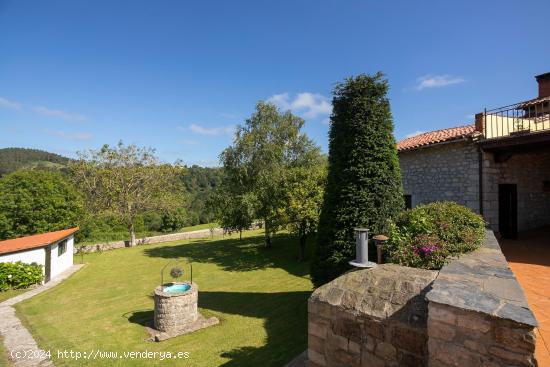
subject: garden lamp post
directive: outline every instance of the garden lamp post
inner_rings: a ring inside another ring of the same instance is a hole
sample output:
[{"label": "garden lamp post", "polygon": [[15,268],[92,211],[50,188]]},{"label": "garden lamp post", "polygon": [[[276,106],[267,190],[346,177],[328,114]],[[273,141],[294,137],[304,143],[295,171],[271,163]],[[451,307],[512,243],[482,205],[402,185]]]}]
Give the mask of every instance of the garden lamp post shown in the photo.
[{"label": "garden lamp post", "polygon": [[356,259],[348,263],[354,267],[365,268],[372,268],[377,266],[377,264],[368,260],[368,228],[355,228],[356,240]]}]

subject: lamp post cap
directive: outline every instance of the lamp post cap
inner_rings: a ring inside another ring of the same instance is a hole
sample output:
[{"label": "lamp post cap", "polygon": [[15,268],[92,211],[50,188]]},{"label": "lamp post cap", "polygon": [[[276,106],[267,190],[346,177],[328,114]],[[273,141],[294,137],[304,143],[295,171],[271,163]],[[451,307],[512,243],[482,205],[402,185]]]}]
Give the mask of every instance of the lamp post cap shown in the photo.
[{"label": "lamp post cap", "polygon": [[369,230],[368,228],[362,227],[358,227],[354,228],[355,231],[360,232],[368,232]]}]

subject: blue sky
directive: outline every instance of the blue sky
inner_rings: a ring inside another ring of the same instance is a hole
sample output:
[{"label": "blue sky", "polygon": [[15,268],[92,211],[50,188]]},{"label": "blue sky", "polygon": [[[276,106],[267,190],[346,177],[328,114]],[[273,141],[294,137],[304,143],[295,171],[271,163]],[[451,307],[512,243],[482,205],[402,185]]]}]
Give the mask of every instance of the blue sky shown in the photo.
[{"label": "blue sky", "polygon": [[486,107],[496,107],[535,97],[538,90],[533,76],[550,71],[550,49],[548,45],[550,6],[549,0],[500,1],[307,1],[19,1],[0,0],[0,147],[16,146],[37,148],[72,156],[78,151],[122,141],[155,147],[162,160],[171,162],[179,158],[189,164],[216,165],[219,153],[231,142],[233,128],[251,114],[257,101],[270,99],[306,118],[305,130],[326,152],[331,90],[336,82],[351,75],[384,71],[391,85],[390,95],[398,139],[417,132],[471,123],[472,115]]}]

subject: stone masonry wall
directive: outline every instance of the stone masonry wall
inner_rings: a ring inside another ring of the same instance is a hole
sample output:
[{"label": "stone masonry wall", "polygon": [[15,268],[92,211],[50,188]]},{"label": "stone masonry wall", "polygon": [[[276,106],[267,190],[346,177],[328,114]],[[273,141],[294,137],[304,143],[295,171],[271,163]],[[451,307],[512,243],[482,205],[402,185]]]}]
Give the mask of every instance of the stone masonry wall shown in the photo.
[{"label": "stone masonry wall", "polygon": [[498,317],[454,307],[430,302],[429,307],[428,332],[429,338],[429,366],[445,367],[458,366],[486,367],[509,366],[534,366],[535,335],[533,327]]},{"label": "stone masonry wall", "polygon": [[310,298],[308,304],[308,367],[392,367],[396,366],[463,367],[493,367],[516,366],[534,367],[537,363],[534,354],[536,337],[534,331],[537,323],[520,286],[509,267],[492,232],[487,230],[485,242],[480,249],[453,260],[438,272],[384,264],[372,269],[351,271],[317,289]]},{"label": "stone masonry wall", "polygon": [[544,188],[544,181],[550,181],[550,152],[535,152],[516,154],[501,163],[496,163],[493,154],[484,152],[483,169],[483,196],[484,216],[491,225],[493,230],[498,231],[499,220],[498,211],[498,194],[499,184],[516,184],[518,198],[518,230],[523,231],[543,226],[550,225],[550,190]]},{"label": "stone masonry wall", "polygon": [[509,267],[492,232],[487,230],[486,240],[483,247],[471,253],[463,255],[442,268],[427,296],[429,302],[428,319],[428,333],[429,367],[436,367],[466,366],[471,367],[522,366],[536,366],[535,355],[535,329],[537,322],[527,303],[524,293]]},{"label": "stone masonry wall", "polygon": [[308,351],[309,367],[347,367],[370,366],[374,367],[405,366],[422,366],[427,364],[427,305],[425,295],[437,273],[433,271],[403,267],[391,264],[384,264],[373,269],[353,271],[315,290],[308,303]]},{"label": "stone masonry wall", "polygon": [[412,206],[438,201],[453,201],[466,206],[479,213],[479,160],[477,147],[469,141],[459,141],[451,143],[441,144],[399,153],[399,158],[403,185],[405,194],[411,195]]},{"label": "stone masonry wall", "polygon": [[[137,245],[142,245],[187,239],[202,238],[206,238],[215,235],[221,235],[225,233],[222,228],[215,228],[213,232],[208,229],[194,231],[169,234],[136,239]],[[128,246],[128,241],[115,241],[111,242],[90,245],[78,246],[74,246],[74,253],[78,253],[81,249],[85,252],[105,251],[114,249],[123,248]]]},{"label": "stone masonry wall", "polygon": [[[206,229],[187,232],[174,233],[162,235],[140,238],[136,240],[137,245],[143,245],[188,239],[205,238],[215,236],[224,235],[225,233],[223,228],[214,228],[213,231]],[[73,251],[76,255],[81,248],[85,252],[105,251],[115,249],[127,247],[129,241],[115,241],[111,242],[80,246],[75,246]],[[250,229],[256,229],[261,228],[261,223],[253,223]]]}]

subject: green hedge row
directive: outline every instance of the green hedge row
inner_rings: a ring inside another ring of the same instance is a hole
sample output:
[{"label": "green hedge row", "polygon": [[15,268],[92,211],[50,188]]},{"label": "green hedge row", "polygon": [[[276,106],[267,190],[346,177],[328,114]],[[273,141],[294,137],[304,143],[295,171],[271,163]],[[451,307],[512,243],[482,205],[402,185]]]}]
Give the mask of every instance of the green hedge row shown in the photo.
[{"label": "green hedge row", "polygon": [[14,263],[7,262],[5,263],[0,263],[0,291],[5,291],[11,289],[15,289],[26,288],[34,284],[41,283],[43,279],[42,266],[35,263],[26,264],[19,261]]}]

